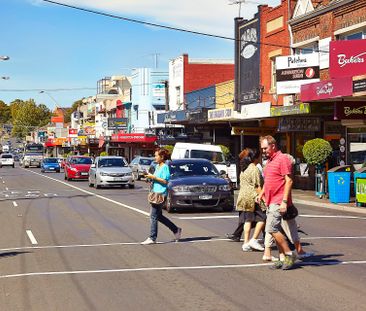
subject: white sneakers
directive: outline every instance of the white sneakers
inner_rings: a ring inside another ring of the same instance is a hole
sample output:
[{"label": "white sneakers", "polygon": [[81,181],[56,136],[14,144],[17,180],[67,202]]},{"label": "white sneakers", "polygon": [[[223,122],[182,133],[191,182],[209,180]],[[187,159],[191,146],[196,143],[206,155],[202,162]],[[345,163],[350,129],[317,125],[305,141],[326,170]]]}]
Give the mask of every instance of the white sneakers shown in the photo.
[{"label": "white sneakers", "polygon": [[250,246],[249,247],[249,243],[245,243],[242,245],[242,249],[244,252],[248,252],[252,250]]},{"label": "white sneakers", "polygon": [[143,245],[148,245],[155,244],[156,242],[156,241],[152,239],[150,237],[148,238],[144,241],[139,244]]},{"label": "white sneakers", "polygon": [[251,239],[248,243],[244,243],[242,247],[242,250],[245,252],[251,251],[253,249],[259,251],[264,251],[264,247],[255,239]]}]

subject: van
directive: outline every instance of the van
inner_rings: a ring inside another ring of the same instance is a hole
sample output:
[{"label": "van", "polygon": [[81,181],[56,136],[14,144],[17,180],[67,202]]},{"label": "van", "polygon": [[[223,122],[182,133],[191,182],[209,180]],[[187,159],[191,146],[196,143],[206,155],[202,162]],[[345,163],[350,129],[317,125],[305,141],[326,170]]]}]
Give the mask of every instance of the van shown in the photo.
[{"label": "van", "polygon": [[171,159],[173,160],[177,159],[192,158],[197,158],[206,159],[212,162],[215,166],[219,172],[225,171],[232,183],[236,186],[237,182],[236,165],[234,164],[227,165],[225,158],[220,146],[216,145],[201,144],[193,143],[180,143],[176,143],[172,152]]}]

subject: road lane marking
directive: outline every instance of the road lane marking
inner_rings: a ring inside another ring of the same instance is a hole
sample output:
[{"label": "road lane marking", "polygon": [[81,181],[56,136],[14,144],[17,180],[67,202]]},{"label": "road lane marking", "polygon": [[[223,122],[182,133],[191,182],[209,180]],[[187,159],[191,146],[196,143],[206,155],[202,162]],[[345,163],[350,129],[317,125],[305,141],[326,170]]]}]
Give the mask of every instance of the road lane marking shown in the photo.
[{"label": "road lane marking", "polygon": [[14,201],[12,202],[14,207],[18,207],[18,205],[16,201]]},{"label": "road lane marking", "polygon": [[85,193],[96,197],[109,202],[128,209],[144,215],[146,216],[150,216],[150,213],[144,211],[128,205],[119,202],[95,193],[90,191],[85,190],[74,185],[69,184],[66,182],[58,180],[48,176],[43,175],[39,173],[32,171],[28,169],[25,169],[25,170],[48,179],[58,182],[67,186],[78,190]]},{"label": "road lane marking", "polygon": [[[31,249],[33,250],[40,249],[38,250],[47,249],[61,249],[74,248],[97,247],[120,246],[136,246],[147,247],[141,245],[141,242],[116,242],[114,243],[108,243],[86,244],[57,245],[35,246],[30,247],[28,246],[22,247],[8,248],[0,249],[0,252],[18,251]],[[185,241],[184,238],[181,241],[177,242],[171,240],[164,242],[158,242],[155,244],[172,244],[176,245],[188,243],[193,244],[201,243],[225,242],[231,242],[231,240],[226,238],[200,239],[202,240],[189,240]],[[305,237],[300,239],[303,240],[338,239],[359,239],[361,240],[366,239],[366,236],[334,236],[334,237],[331,236],[327,237]],[[236,245],[233,242],[229,244]]]},{"label": "road lane marking", "polygon": [[37,245],[38,243],[33,234],[31,230],[26,230],[26,232],[30,241],[33,245]]},{"label": "road lane marking", "polygon": [[[164,272],[173,271],[202,270],[235,269],[254,268],[267,267],[274,264],[272,263],[261,263],[257,264],[236,264],[204,266],[176,266],[154,267],[130,268],[113,269],[93,270],[60,271],[56,271],[36,272],[13,274],[3,275],[0,276],[1,279],[8,278],[17,278],[22,277],[64,275],[86,274],[109,273],[143,272],[147,272],[166,271]],[[324,266],[347,265],[355,265],[366,264],[366,261],[341,261],[333,260],[335,261],[321,262],[301,262],[300,266]]]},{"label": "road lane marking", "polygon": [[5,187],[5,190],[8,191],[10,189],[7,187]]},{"label": "road lane marking", "polygon": [[366,217],[351,216],[341,215],[315,215],[301,214],[298,216],[306,218],[330,218],[347,219],[357,219],[366,220]]},{"label": "road lane marking", "polygon": [[173,216],[172,218],[183,220],[197,220],[214,219],[223,219],[238,218],[238,215],[222,215],[220,216]]}]

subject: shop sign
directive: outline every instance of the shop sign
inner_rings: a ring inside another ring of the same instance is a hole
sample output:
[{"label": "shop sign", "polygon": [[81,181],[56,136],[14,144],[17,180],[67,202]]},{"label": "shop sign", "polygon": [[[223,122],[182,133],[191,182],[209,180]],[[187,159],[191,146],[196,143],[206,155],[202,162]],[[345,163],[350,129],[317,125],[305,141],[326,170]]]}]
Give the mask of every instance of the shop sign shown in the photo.
[{"label": "shop sign", "polygon": [[124,142],[129,143],[133,142],[148,143],[153,143],[157,140],[157,136],[146,136],[145,134],[135,133],[120,133],[116,134],[112,134],[111,141],[112,142]]},{"label": "shop sign", "polygon": [[256,136],[263,135],[274,134],[275,129],[273,128],[263,127],[257,128],[239,127],[232,127],[231,130],[231,135],[252,135]]},{"label": "shop sign", "polygon": [[55,117],[51,117],[51,122],[54,123],[63,123],[64,121],[64,120],[63,116],[53,116]]},{"label": "shop sign", "polygon": [[91,145],[98,145],[99,143],[99,139],[95,138],[88,138],[88,143]]},{"label": "shop sign", "polygon": [[314,83],[306,84],[301,86],[301,101],[313,101],[325,99],[335,98],[345,96],[352,96],[353,91],[352,88],[352,77],[344,77],[342,78],[334,79],[330,80],[326,80]]},{"label": "shop sign", "polygon": [[289,115],[308,114],[310,113],[310,104],[306,103],[300,103],[302,104],[291,105],[293,106],[288,106],[272,107],[271,110],[271,116],[274,117],[284,116]]},{"label": "shop sign", "polygon": [[177,122],[183,121],[187,121],[187,112],[182,110],[177,110],[179,111],[173,111],[166,113],[164,119],[164,123]]},{"label": "shop sign", "polygon": [[46,132],[44,131],[38,131],[38,137],[41,138],[45,137],[46,136]]},{"label": "shop sign", "polygon": [[366,95],[366,75],[362,75],[364,76],[359,76],[353,77],[353,96],[362,96]]},{"label": "shop sign", "polygon": [[242,105],[241,109],[241,113],[239,115],[239,119],[252,119],[270,117],[271,115],[271,103],[269,102],[263,102],[261,103],[252,104],[246,105]]},{"label": "shop sign", "polygon": [[53,140],[53,144],[56,146],[61,146],[65,143],[67,143],[67,138],[65,137],[59,137],[54,139]]},{"label": "shop sign", "polygon": [[277,94],[293,94],[300,93],[300,89],[301,85],[314,82],[318,82],[320,77],[319,72],[319,53],[313,53],[311,54],[296,55],[282,56],[276,57],[276,78]]},{"label": "shop sign", "polygon": [[310,117],[302,118],[293,118],[288,117],[284,118],[281,118],[279,124],[278,131],[281,132],[316,132],[320,131],[321,127],[321,122],[319,118],[308,118]]},{"label": "shop sign", "polygon": [[218,108],[220,109],[216,109],[208,110],[208,121],[219,121],[230,120],[235,119],[236,111],[232,108]]},{"label": "shop sign", "polygon": [[[78,143],[78,144],[83,146],[87,144],[87,138],[89,137],[85,136],[79,136],[77,137]],[[96,143],[97,145],[99,141],[97,140],[99,139],[96,139]],[[90,138],[89,139],[90,141]]]},{"label": "shop sign", "polygon": [[76,138],[78,135],[78,129],[75,129],[69,128],[68,133],[69,131],[69,135],[67,136],[74,138]]},{"label": "shop sign", "polygon": [[128,118],[108,118],[108,129],[111,130],[122,130],[127,128],[128,122]]},{"label": "shop sign", "polygon": [[366,203],[366,179],[364,178],[357,178],[356,181],[356,199],[358,203]]},{"label": "shop sign", "polygon": [[336,120],[353,119],[366,119],[366,104],[365,100],[360,102],[336,102],[335,107],[335,112],[334,117]]},{"label": "shop sign", "polygon": [[159,83],[153,83],[152,86],[152,96],[155,97],[165,97],[165,84],[161,82]]},{"label": "shop sign", "polygon": [[236,43],[237,55],[236,63],[239,67],[238,73],[236,78],[238,85],[238,92],[240,95],[240,104],[251,104],[260,101],[260,92],[258,92],[260,81],[260,49],[258,44],[260,41],[260,20],[257,18],[249,21],[244,21],[237,24],[238,29],[237,33],[238,35]]},{"label": "shop sign", "polygon": [[206,123],[208,120],[208,110],[206,109],[200,109],[198,110],[189,111],[188,114],[188,121],[192,123]]},{"label": "shop sign", "polygon": [[333,41],[330,42],[330,65],[329,72],[331,78],[336,78],[350,76],[355,76],[365,74],[366,70],[366,39],[361,40],[355,40]]}]

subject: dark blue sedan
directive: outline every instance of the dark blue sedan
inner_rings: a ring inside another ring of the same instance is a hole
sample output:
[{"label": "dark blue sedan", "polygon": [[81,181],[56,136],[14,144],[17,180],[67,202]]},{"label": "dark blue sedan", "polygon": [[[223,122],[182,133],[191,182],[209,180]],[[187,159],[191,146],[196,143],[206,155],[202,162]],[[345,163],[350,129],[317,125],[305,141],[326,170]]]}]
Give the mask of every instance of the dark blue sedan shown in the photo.
[{"label": "dark blue sedan", "polygon": [[60,165],[57,158],[44,158],[41,164],[41,172],[60,172]]},{"label": "dark blue sedan", "polygon": [[234,206],[234,196],[230,185],[227,179],[223,178],[215,167],[210,161],[202,159],[182,159],[170,161],[169,165],[171,174],[171,178],[168,185],[168,194],[166,206],[167,211],[171,212],[178,209],[189,209],[196,208],[201,209],[205,208],[210,209],[219,208],[225,211],[232,211]]}]

